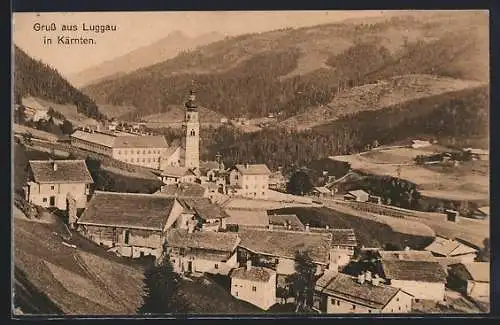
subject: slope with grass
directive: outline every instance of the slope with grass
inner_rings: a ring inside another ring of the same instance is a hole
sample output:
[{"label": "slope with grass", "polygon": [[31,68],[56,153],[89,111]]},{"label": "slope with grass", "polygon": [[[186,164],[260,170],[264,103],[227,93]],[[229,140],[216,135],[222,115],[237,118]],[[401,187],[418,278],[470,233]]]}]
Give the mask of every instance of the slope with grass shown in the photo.
[{"label": "slope with grass", "polygon": [[488,81],[487,53],[488,49],[488,17],[486,13],[456,12],[453,16],[437,12],[430,14],[424,14],[422,19],[400,14],[375,23],[347,22],[294,29],[290,28],[255,34],[249,34],[228,38],[179,55],[174,58],[136,71],[132,73],[85,87],[84,91],[100,103],[120,105],[133,105],[137,107],[137,117],[161,112],[170,104],[180,104],[195,79],[200,102],[210,109],[229,117],[262,117],[271,112],[283,111],[285,118],[302,112],[309,107],[328,104],[338,90],[371,83],[397,76],[411,74],[430,74],[458,79]]},{"label": "slope with grass", "polygon": [[405,102],[416,99],[469,88],[479,86],[481,83],[477,81],[455,79],[430,75],[406,75],[395,77],[372,84],[368,84],[352,88],[341,92],[336,95],[330,103],[316,107],[312,107],[305,113],[299,114],[282,122],[281,125],[299,130],[316,126],[335,120],[342,116],[346,116],[357,112],[382,109],[385,107],[396,105],[401,105]]}]

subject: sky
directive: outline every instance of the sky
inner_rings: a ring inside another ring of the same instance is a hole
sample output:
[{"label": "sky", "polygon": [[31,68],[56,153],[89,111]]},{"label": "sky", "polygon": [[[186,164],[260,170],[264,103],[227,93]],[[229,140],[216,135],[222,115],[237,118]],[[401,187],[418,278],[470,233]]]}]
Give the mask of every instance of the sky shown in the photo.
[{"label": "sky", "polygon": [[[188,36],[193,37],[213,31],[230,36],[247,33],[260,32],[287,27],[299,27],[330,23],[352,18],[377,17],[383,15],[383,11],[292,11],[258,12],[127,12],[57,13],[13,13],[13,41],[30,56],[54,67],[64,76],[68,76],[103,62],[122,55],[142,46],[148,45],[166,36],[173,31],[181,31]],[[95,39],[95,45],[67,45],[57,44],[57,36],[81,37],[91,37]],[[96,25],[116,25],[117,30],[100,33],[82,30],[83,23],[87,26]],[[54,22],[57,31],[35,31],[37,23],[50,26]],[[62,31],[62,25],[77,25],[78,31]],[[54,39],[51,45],[44,44],[43,37]]]}]

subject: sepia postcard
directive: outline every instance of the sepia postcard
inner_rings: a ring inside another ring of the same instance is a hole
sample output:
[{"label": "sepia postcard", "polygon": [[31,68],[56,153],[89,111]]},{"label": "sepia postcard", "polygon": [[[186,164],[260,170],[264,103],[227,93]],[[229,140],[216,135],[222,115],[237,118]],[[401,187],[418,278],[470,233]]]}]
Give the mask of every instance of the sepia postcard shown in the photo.
[{"label": "sepia postcard", "polygon": [[356,11],[347,11],[13,12],[12,77],[12,317],[40,316],[133,317],[192,315],[304,315],[315,317],[390,315],[404,316],[489,314],[490,310],[489,79],[489,11],[437,11]]}]

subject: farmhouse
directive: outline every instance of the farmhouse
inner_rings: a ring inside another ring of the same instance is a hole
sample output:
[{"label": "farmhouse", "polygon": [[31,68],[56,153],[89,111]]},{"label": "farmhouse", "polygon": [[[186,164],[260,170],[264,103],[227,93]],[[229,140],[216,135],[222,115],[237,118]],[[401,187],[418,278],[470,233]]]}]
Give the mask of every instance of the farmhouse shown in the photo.
[{"label": "farmhouse", "polygon": [[196,220],[196,229],[203,231],[221,231],[226,229],[226,220],[228,216],[218,205],[211,203],[208,198],[178,198],[179,203],[183,206],[184,210],[183,215],[191,215],[191,220]]},{"label": "farmhouse", "polygon": [[287,230],[304,231],[305,231],[305,227],[300,220],[295,214],[286,214],[288,215],[283,214],[279,215],[275,214],[271,214],[268,216],[269,220],[269,224],[275,226],[280,226]]},{"label": "farmhouse", "polygon": [[231,295],[237,298],[248,302],[264,310],[267,310],[276,303],[276,273],[274,270],[264,267],[252,266],[252,262],[248,259],[246,266],[233,270],[230,275],[231,279]]},{"label": "farmhouse", "polygon": [[33,122],[37,122],[41,120],[49,120],[48,108],[41,104],[38,100],[33,97],[27,97],[21,99],[21,104],[24,108],[24,112],[27,120],[32,120]]},{"label": "farmhouse", "polygon": [[265,199],[267,198],[269,183],[269,176],[271,173],[267,166],[263,164],[257,164],[251,165],[247,164],[243,165],[237,164],[230,170],[229,179],[229,187],[228,194],[234,196],[240,196],[259,199]]},{"label": "farmhouse", "polygon": [[447,275],[442,265],[438,262],[426,261],[396,260],[381,260],[381,267],[382,275],[389,285],[399,288],[412,295],[417,299],[440,301],[444,300],[445,284]]},{"label": "farmhouse", "polygon": [[353,190],[355,191],[350,191],[345,194],[344,196],[344,200],[348,201],[367,202],[369,199],[370,195],[366,192],[363,190]]},{"label": "farmhouse", "polygon": [[160,175],[160,179],[162,180],[164,184],[190,183],[194,183],[197,177],[195,173],[190,169],[185,167],[175,166],[166,166],[162,171]]},{"label": "farmhouse", "polygon": [[68,199],[75,200],[76,208],[84,208],[90,194],[90,185],[94,183],[84,160],[59,160],[55,161],[41,160],[29,160],[30,169],[28,175],[29,180],[24,188],[25,198],[30,203],[48,208],[53,207],[62,210],[67,210]]},{"label": "farmhouse", "polygon": [[312,191],[313,195],[317,196],[318,197],[328,197],[332,195],[332,191],[325,187],[314,187]]},{"label": "farmhouse", "polygon": [[456,288],[461,292],[475,299],[489,301],[490,291],[490,263],[486,262],[474,262],[470,263],[459,263],[450,266],[450,283],[453,283]]},{"label": "farmhouse", "polygon": [[427,251],[412,250],[396,251],[387,251],[380,250],[378,253],[381,259],[385,261],[401,260],[418,261],[435,261],[436,259],[431,252]]},{"label": "farmhouse", "polygon": [[331,244],[332,250],[330,254],[331,268],[339,269],[349,263],[354,254],[354,250],[357,245],[356,237],[353,229],[332,229],[328,231],[332,234]]},{"label": "farmhouse", "polygon": [[460,261],[466,263],[474,261],[477,255],[477,249],[456,241],[447,239],[440,237],[436,237],[433,243],[432,243],[424,249],[431,252],[434,256],[441,257],[452,258]]},{"label": "farmhouse", "polygon": [[399,288],[382,284],[380,278],[376,277],[366,279],[365,274],[360,275],[358,278],[337,272],[327,271],[317,281],[315,287],[315,292],[314,307],[320,311],[327,314],[338,313],[406,313],[411,311],[413,296]]},{"label": "farmhouse", "polygon": [[180,273],[206,273],[228,275],[230,270],[238,266],[236,248],[240,241],[239,235],[233,233],[211,232],[192,232],[189,230],[177,229],[173,229],[168,233],[167,240],[167,251],[175,272]]},{"label": "farmhouse", "polygon": [[155,194],[164,196],[179,197],[179,198],[186,197],[197,197],[202,198],[208,196],[208,192],[207,188],[200,185],[196,183],[177,183],[175,184],[171,184],[162,186],[159,191],[155,192]]},{"label": "farmhouse", "polygon": [[276,230],[249,228],[240,228],[238,233],[241,239],[238,249],[239,259],[244,261],[251,259],[256,262],[256,265],[268,267],[276,270],[278,275],[289,275],[295,273],[295,256],[296,252],[301,252],[308,251],[310,257],[317,267],[317,274],[321,273],[326,269],[330,267],[334,267],[334,261],[331,256],[332,246],[331,248],[332,237],[331,233],[298,232],[294,231]]},{"label": "farmhouse", "polygon": [[162,254],[164,240],[167,230],[172,227],[183,211],[183,206],[174,198],[148,194],[102,192],[96,191],[87,208],[77,222],[79,232],[84,236],[102,246],[111,248],[120,255],[135,258],[146,255],[152,255],[158,258]]}]

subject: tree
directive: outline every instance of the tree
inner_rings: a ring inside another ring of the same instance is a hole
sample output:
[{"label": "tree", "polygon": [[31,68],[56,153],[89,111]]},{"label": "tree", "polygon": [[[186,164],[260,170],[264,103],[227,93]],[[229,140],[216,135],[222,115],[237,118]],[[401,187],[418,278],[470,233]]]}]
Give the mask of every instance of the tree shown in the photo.
[{"label": "tree", "polygon": [[[169,258],[168,254],[165,253],[161,261],[156,266],[153,262],[145,271],[144,286],[145,295],[143,297],[143,304],[138,310],[138,314],[161,314],[184,313],[188,311],[187,304],[185,300],[179,295],[180,277],[174,270]],[[164,251],[166,252],[167,245],[165,242]]]},{"label": "tree", "polygon": [[296,195],[303,195],[310,192],[313,186],[311,180],[309,176],[305,171],[299,170],[294,173],[290,178],[289,182],[287,185],[287,192]]},{"label": "tree", "polygon": [[73,126],[71,122],[67,120],[64,120],[62,126],[61,125],[61,129],[63,133],[64,134],[69,134],[73,133]]},{"label": "tree", "polygon": [[295,296],[296,302],[296,312],[300,310],[306,310],[307,307],[311,307],[313,303],[313,296],[314,292],[316,267],[311,258],[308,251],[300,252],[299,250],[295,255],[295,273],[291,275],[288,279],[292,292]]}]

